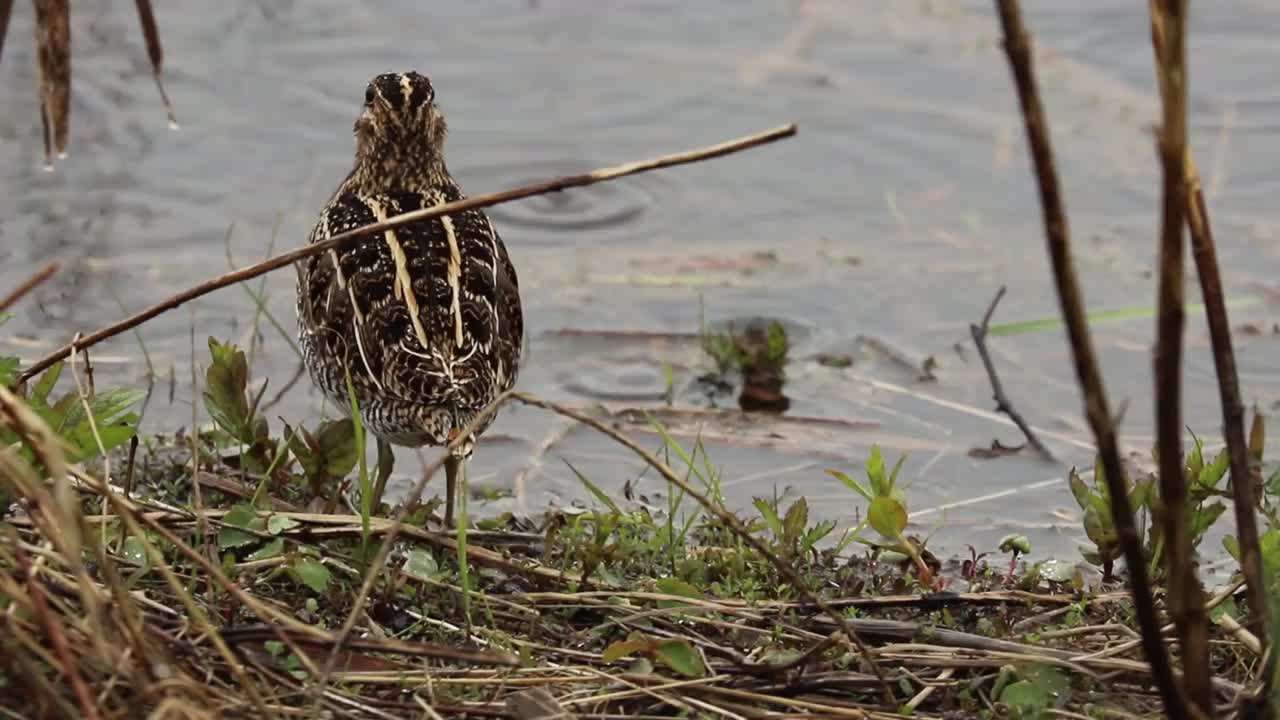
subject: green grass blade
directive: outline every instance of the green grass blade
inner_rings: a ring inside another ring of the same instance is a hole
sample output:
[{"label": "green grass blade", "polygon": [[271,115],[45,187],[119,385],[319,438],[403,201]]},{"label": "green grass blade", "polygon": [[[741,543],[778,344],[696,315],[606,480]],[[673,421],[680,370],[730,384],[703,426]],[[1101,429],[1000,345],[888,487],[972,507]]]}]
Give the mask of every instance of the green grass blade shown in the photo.
[{"label": "green grass blade", "polygon": [[[1064,325],[1060,317],[991,325],[987,333],[992,336],[1009,336],[1061,329]],[[1087,316],[1088,323],[1118,322],[1137,319],[1151,318],[1155,317],[1155,308],[1148,306],[1135,306],[1131,307],[1090,312]],[[1229,310],[1255,306],[1263,302],[1259,297],[1245,297],[1227,301],[1226,305]],[[1184,310],[1188,313],[1202,313],[1205,307],[1200,303],[1187,303]]]},{"label": "green grass blade", "polygon": [[590,480],[566,459],[562,460],[575,475],[580,482],[593,496],[607,507],[611,511],[619,515],[623,514],[618,505],[600,488],[595,483]]}]

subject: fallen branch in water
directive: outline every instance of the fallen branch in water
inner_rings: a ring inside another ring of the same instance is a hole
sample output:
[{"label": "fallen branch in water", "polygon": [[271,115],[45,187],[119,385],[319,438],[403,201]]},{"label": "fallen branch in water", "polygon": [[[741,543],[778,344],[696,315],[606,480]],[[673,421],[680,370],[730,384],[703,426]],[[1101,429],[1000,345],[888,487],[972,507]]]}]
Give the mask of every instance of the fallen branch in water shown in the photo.
[{"label": "fallen branch in water", "polygon": [[1029,444],[1047,461],[1056,462],[1055,457],[1043,443],[1020,413],[1015,409],[1005,393],[986,344],[990,321],[996,307],[1006,292],[1006,286],[1001,286],[991,302],[980,325],[970,323],[970,332],[989,379],[992,389],[997,411],[1005,414],[1011,419],[1023,434]]},{"label": "fallen branch in water", "polygon": [[995,0],[1004,36],[1003,42],[1016,87],[1037,180],[1048,252],[1084,404],[1084,414],[1093,432],[1111,499],[1112,519],[1131,580],[1131,590],[1152,680],[1160,693],[1168,717],[1178,720],[1187,717],[1163,640],[1141,540],[1136,527],[1113,420],[1089,331],[1083,300],[1071,254],[1068,223],[1060,191],[1046,119],[1034,74],[1030,40],[1022,20],[1018,0]]},{"label": "fallen branch in water", "polygon": [[[74,347],[84,349],[129,330],[163,313],[216,290],[274,271],[308,257],[347,245],[362,238],[418,221],[616,179],[648,171],[708,160],[794,136],[798,129],[794,123],[706,147],[595,170],[587,173],[560,177],[412,211],[342,233],[322,242],[314,243],[203,282],[125,319],[84,336]],[[67,344],[50,353],[22,372],[17,381],[24,381],[68,356],[74,346]]]}]

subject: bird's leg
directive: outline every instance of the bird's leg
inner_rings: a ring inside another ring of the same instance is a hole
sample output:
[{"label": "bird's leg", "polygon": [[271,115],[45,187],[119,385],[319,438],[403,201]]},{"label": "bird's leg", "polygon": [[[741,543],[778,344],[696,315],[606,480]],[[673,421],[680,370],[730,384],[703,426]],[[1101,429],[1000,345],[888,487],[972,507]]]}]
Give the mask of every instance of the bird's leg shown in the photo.
[{"label": "bird's leg", "polygon": [[377,512],[382,500],[388,480],[391,474],[394,462],[394,452],[390,443],[379,438],[377,442],[378,457],[376,481],[370,506],[373,512]]},{"label": "bird's leg", "polygon": [[446,483],[446,505],[444,521],[445,527],[453,526],[454,521],[454,507],[457,489],[457,481],[460,474],[462,459],[450,453],[445,461]]}]

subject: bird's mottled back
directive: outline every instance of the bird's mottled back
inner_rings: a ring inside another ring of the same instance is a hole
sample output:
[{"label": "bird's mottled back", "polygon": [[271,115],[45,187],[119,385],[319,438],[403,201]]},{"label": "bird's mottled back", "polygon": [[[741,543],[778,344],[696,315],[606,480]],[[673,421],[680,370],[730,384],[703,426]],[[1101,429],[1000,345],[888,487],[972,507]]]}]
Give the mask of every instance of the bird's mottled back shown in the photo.
[{"label": "bird's mottled back", "polygon": [[[318,385],[341,406],[346,406],[345,372],[349,369],[366,422],[376,435],[404,445],[439,444],[515,381],[520,361],[523,327],[516,274],[503,243],[484,212],[473,210],[404,225],[300,262],[298,293],[300,334],[308,368]],[[449,174],[443,159],[444,126],[429,79],[416,73],[378,75],[367,86],[365,105],[356,124],[357,150],[354,168],[323,210],[311,236],[312,243],[402,213],[460,199],[464,196]]]}]

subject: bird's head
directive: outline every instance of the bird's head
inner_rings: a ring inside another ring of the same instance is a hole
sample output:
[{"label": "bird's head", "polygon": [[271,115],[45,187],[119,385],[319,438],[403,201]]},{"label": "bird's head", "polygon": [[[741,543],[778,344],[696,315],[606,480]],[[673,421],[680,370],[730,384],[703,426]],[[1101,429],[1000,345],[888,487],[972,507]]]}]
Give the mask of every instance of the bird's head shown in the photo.
[{"label": "bird's head", "polygon": [[443,147],[447,131],[445,120],[435,104],[435,92],[429,78],[416,72],[386,73],[375,76],[366,87],[363,108],[354,126],[357,142],[357,169],[392,184],[413,186],[423,183],[431,184],[444,174]]}]

